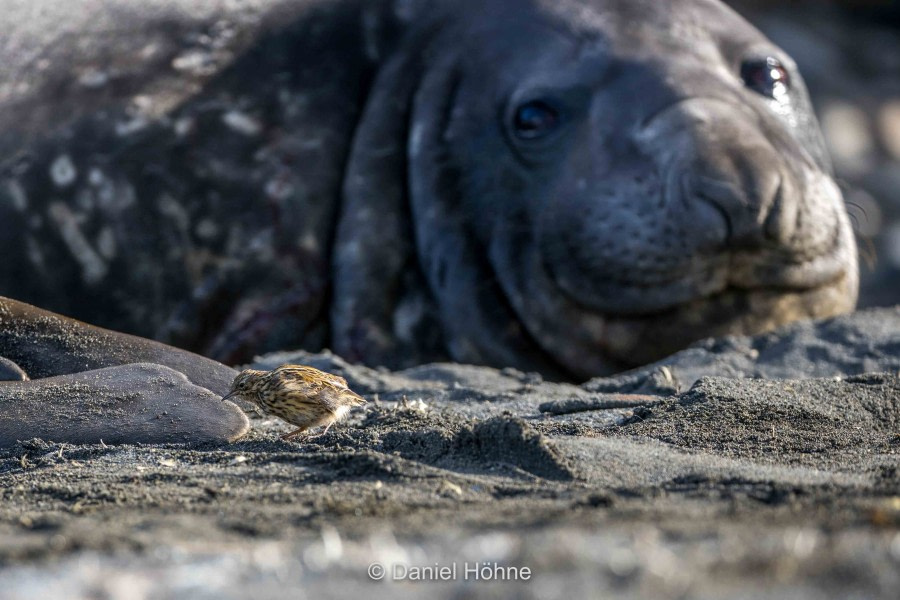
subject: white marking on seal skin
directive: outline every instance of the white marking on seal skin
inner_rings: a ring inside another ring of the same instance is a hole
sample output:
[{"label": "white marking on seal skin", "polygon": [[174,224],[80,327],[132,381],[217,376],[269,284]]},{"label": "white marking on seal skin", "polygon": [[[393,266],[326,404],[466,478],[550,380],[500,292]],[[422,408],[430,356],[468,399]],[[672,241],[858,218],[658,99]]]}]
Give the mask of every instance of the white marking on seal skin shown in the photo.
[{"label": "white marking on seal skin", "polygon": [[274,200],[284,200],[290,197],[294,192],[294,186],[288,181],[286,177],[282,176],[280,177],[266,182],[264,189],[265,195]]},{"label": "white marking on seal skin", "polygon": [[424,315],[424,305],[421,298],[417,296],[412,298],[407,298],[402,301],[394,312],[394,335],[401,341],[406,342],[410,342],[414,340],[415,329],[421,321]]},{"label": "white marking on seal skin", "polygon": [[5,186],[13,208],[20,212],[25,212],[28,207],[28,199],[24,189],[18,180],[10,179],[5,182]]},{"label": "white marking on seal skin", "polygon": [[394,14],[399,20],[407,22],[411,21],[415,14],[415,0],[396,0],[394,7]]},{"label": "white marking on seal skin", "polygon": [[214,221],[208,218],[204,218],[199,222],[195,228],[195,232],[198,237],[204,240],[210,240],[216,237],[219,232],[219,228]]},{"label": "white marking on seal skin", "polygon": [[159,44],[155,42],[152,42],[147,44],[138,52],[138,56],[143,60],[148,60],[159,54],[160,48]]},{"label": "white marking on seal skin", "polygon": [[99,187],[105,181],[105,177],[103,173],[100,169],[96,168],[91,168],[88,174],[88,181],[92,186]]},{"label": "white marking on seal skin", "polygon": [[211,53],[200,50],[189,50],[174,58],[171,64],[172,68],[177,71],[186,73],[197,76],[209,75],[216,70],[215,59]]},{"label": "white marking on seal skin", "polygon": [[246,251],[254,256],[259,260],[266,262],[274,261],[275,256],[275,252],[273,244],[274,233],[272,228],[268,228],[249,238],[247,242],[246,247]]},{"label": "white marking on seal skin", "polygon": [[104,174],[104,172],[98,168],[92,168],[88,175],[88,181],[92,186],[96,188],[95,198],[100,208],[108,212],[119,212],[127,208],[136,202],[136,196],[133,187],[129,185],[126,181],[122,181],[118,186]]},{"label": "white marking on seal skin", "polygon": [[351,263],[360,260],[362,253],[362,246],[359,241],[354,240],[343,244],[338,249],[338,253],[340,258],[340,262],[347,263]]},{"label": "white marking on seal skin", "polygon": [[318,252],[319,244],[314,231],[306,231],[298,241],[299,247],[312,253]]},{"label": "white marking on seal skin", "polygon": [[182,138],[193,132],[195,128],[195,120],[191,117],[181,117],[174,122],[173,127],[175,133],[177,137]]},{"label": "white marking on seal skin", "polygon": [[54,202],[49,205],[48,215],[57,227],[63,240],[71,253],[82,268],[82,277],[87,284],[97,283],[105,277],[108,271],[107,265],[90,245],[78,226],[76,217],[69,207],[60,202]]},{"label": "white marking on seal skin", "polygon": [[180,231],[186,234],[189,229],[190,223],[190,218],[186,210],[173,198],[169,194],[164,194],[157,200],[157,206],[160,213],[172,219]]},{"label": "white marking on seal skin", "polygon": [[116,256],[116,244],[115,237],[110,227],[104,227],[98,235],[96,242],[98,252],[105,259],[110,260]]},{"label": "white marking on seal skin", "polygon": [[94,208],[94,195],[90,189],[81,188],[75,193],[75,202],[80,210],[87,212],[91,212]]},{"label": "white marking on seal skin", "polygon": [[413,125],[410,137],[409,157],[416,158],[421,152],[425,126],[420,122],[418,122]]},{"label": "white marking on seal skin", "polygon": [[222,121],[228,128],[235,132],[248,137],[253,137],[259,134],[262,129],[262,125],[258,120],[243,112],[236,110],[230,110],[222,115]]},{"label": "white marking on seal skin", "polygon": [[60,188],[64,188],[72,184],[77,177],[77,170],[71,158],[68,155],[64,154],[57,157],[50,166],[50,176],[54,184]]},{"label": "white marking on seal skin", "polygon": [[105,86],[109,80],[109,76],[106,72],[95,69],[89,69],[80,75],[78,80],[79,84],[88,89],[96,89]]},{"label": "white marking on seal skin", "polygon": [[115,132],[118,137],[127,137],[146,129],[150,124],[150,120],[143,116],[137,116],[127,121],[120,121],[115,124]]},{"label": "white marking on seal skin", "polygon": [[146,116],[153,113],[155,106],[155,101],[153,96],[146,94],[140,94],[133,96],[127,108],[128,115],[142,115]]},{"label": "white marking on seal skin", "polygon": [[26,241],[26,253],[30,261],[38,270],[42,270],[44,267],[44,257],[39,245],[36,242],[33,237],[29,236]]},{"label": "white marking on seal skin", "polygon": [[297,145],[300,149],[308,151],[317,150],[323,147],[324,143],[323,138],[319,137],[309,137],[311,138],[304,139],[297,142]]},{"label": "white marking on seal skin", "polygon": [[373,62],[379,61],[380,56],[380,49],[378,43],[378,32],[380,24],[378,16],[377,8],[370,5],[363,11],[362,18],[365,52],[368,59]]}]

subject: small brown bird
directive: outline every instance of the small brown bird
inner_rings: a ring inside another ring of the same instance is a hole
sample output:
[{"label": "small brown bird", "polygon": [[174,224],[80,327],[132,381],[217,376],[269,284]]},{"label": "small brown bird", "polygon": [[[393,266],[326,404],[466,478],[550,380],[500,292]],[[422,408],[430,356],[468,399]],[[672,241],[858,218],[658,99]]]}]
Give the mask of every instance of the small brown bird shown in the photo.
[{"label": "small brown bird", "polygon": [[344,378],[306,366],[288,364],[279,367],[272,371],[246,369],[237,375],[228,394],[224,395],[223,400],[238,396],[258,406],[264,411],[298,427],[295,431],[282,435],[282,439],[288,440],[313,427],[325,425],[325,430],[316,436],[325,434],[333,423],[345,416],[352,407],[365,404],[366,400],[350,390]]}]

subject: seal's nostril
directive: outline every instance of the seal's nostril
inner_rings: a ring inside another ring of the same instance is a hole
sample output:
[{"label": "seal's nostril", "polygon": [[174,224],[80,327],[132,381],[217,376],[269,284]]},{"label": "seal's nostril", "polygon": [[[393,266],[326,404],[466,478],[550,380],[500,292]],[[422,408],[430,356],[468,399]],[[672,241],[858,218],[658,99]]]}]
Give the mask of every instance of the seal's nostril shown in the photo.
[{"label": "seal's nostril", "polygon": [[736,159],[720,156],[708,161],[695,163],[690,175],[686,177],[685,194],[687,203],[695,202],[714,207],[720,214],[727,228],[726,244],[735,247],[757,247],[773,241],[781,243],[789,239],[793,221],[790,214],[784,216],[785,208],[782,174],[777,170],[766,168],[766,160],[754,165],[743,156]]},{"label": "seal's nostril", "polygon": [[771,193],[771,202],[763,224],[764,235],[768,239],[781,244],[787,244],[795,234],[797,223],[797,217],[796,204],[790,196],[790,191],[786,189],[785,178],[779,174]]},{"label": "seal's nostril", "polygon": [[704,187],[696,174],[688,172],[681,176],[681,196],[686,209],[685,213],[695,243],[699,249],[719,249],[733,237],[733,226],[731,214],[716,197],[707,195],[704,191]]}]

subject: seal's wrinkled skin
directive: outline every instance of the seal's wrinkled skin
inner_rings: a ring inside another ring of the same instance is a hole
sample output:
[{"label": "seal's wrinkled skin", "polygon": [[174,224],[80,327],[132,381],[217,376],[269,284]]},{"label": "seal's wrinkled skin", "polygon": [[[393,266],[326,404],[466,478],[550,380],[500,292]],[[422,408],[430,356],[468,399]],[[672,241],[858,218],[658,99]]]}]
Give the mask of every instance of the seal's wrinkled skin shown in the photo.
[{"label": "seal's wrinkled skin", "polygon": [[857,285],[855,244],[799,73],[790,58],[729,9],[715,0],[395,0],[204,2],[96,0],[74,3],[16,2],[1,17],[10,38],[0,50],[5,66],[0,85],[0,293],[115,329],[149,336],[233,363],[275,348],[329,346],[352,360],[398,366],[442,357],[578,377],[603,374],[651,361],[706,336],[759,332],[796,319],[836,315],[854,308]]}]

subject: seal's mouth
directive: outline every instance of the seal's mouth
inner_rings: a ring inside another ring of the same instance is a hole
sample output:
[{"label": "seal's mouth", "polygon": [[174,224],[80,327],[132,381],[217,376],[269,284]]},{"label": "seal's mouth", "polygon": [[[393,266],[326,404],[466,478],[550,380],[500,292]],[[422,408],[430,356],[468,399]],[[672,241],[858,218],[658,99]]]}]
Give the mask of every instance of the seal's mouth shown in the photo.
[{"label": "seal's mouth", "polygon": [[849,273],[843,273],[820,286],[805,288],[767,287],[743,288],[727,287],[719,292],[661,311],[629,317],[612,315],[608,317],[608,336],[604,341],[604,349],[610,357],[630,367],[659,360],[701,339],[731,335],[752,335],[765,332],[796,321],[836,316],[852,310],[856,299],[856,281]]},{"label": "seal's mouth", "polygon": [[820,256],[797,262],[741,253],[694,261],[685,270],[671,273],[671,277],[654,279],[649,281],[608,281],[603,283],[600,294],[596,285],[591,288],[593,294],[578,293],[585,287],[572,281],[571,277],[560,273],[551,262],[545,260],[545,269],[558,291],[568,299],[584,309],[610,316],[650,316],[667,313],[687,304],[708,301],[729,293],[748,293],[754,291],[773,293],[802,293],[833,285],[846,276],[846,263],[839,254],[839,245],[836,241],[833,250]]},{"label": "seal's mouth", "polygon": [[599,253],[586,238],[554,236],[539,243],[544,278],[568,299],[584,309],[607,316],[650,316],[674,310],[681,306],[706,301],[731,292],[746,293],[757,290],[775,293],[801,293],[832,285],[844,277],[855,264],[855,253],[846,251],[853,243],[853,236],[844,220],[837,214],[828,233],[822,232],[816,242],[798,240],[786,243],[764,240],[743,246],[736,244],[729,248],[718,244],[710,249],[697,248],[680,252],[666,251],[675,244],[662,240],[659,251],[651,241],[637,256],[630,256],[626,246],[618,254],[622,257],[603,261],[594,260],[593,255]]},{"label": "seal's mouth", "polygon": [[[857,284],[852,274],[845,271],[837,274],[815,286],[801,287],[782,285],[747,287],[727,285],[713,293],[655,310],[641,312],[601,314],[603,325],[594,344],[564,352],[556,351],[551,353],[565,369],[577,376],[586,378],[598,375],[589,369],[582,369],[583,359],[590,352],[602,352],[612,367],[611,372],[624,370],[660,360],[702,339],[734,335],[752,335],[769,331],[795,321],[836,316],[850,311],[855,304]],[[580,303],[559,287],[558,291],[573,312],[568,316],[576,322],[599,316],[595,309]]]},{"label": "seal's mouth", "polygon": [[626,369],[659,360],[701,339],[731,335],[751,335],[764,332],[795,321],[835,316],[852,310],[856,300],[855,255],[849,233],[840,228],[828,248],[816,256],[792,256],[782,251],[733,251],[714,258],[690,261],[690,268],[664,280],[648,282],[612,282],[600,293],[592,286],[589,294],[574,292],[567,272],[558,270],[542,256],[544,278],[558,298],[559,320],[578,330],[580,335],[569,337],[569,344],[549,348],[551,355],[568,371],[583,377],[597,376],[596,367],[586,367],[586,357],[600,353],[608,360],[612,371]]}]

